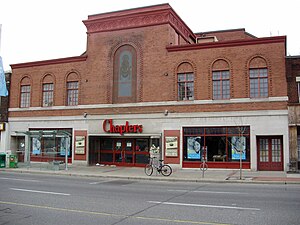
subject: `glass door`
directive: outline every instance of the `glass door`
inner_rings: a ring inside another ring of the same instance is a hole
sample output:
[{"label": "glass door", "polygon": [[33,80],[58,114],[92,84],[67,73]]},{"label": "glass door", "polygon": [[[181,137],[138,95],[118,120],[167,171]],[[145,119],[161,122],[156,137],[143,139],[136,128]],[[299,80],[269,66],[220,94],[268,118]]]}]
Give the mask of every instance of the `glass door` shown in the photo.
[{"label": "glass door", "polygon": [[134,141],[131,139],[116,139],[114,143],[114,162],[119,165],[128,165],[133,164],[133,157]]},{"label": "glass door", "polygon": [[260,137],[257,139],[258,153],[258,170],[275,171],[282,171],[283,169],[283,152],[282,141],[282,137]]}]

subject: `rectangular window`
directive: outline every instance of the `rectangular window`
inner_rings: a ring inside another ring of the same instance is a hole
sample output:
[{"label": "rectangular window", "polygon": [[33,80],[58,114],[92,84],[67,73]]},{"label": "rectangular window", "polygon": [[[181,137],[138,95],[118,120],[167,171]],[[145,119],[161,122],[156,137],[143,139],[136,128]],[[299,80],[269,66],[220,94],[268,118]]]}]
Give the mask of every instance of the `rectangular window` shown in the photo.
[{"label": "rectangular window", "polygon": [[298,96],[299,102],[300,104],[300,82],[297,82]]},{"label": "rectangular window", "polygon": [[43,84],[43,105],[41,106],[46,107],[53,106],[53,87],[54,87],[53,83],[49,83],[51,84]]},{"label": "rectangular window", "polygon": [[185,74],[178,74],[178,99],[181,100],[194,100],[194,74],[192,73],[187,73]]},{"label": "rectangular window", "polygon": [[67,105],[72,106],[78,105],[78,81],[74,81],[76,82],[67,82]]},{"label": "rectangular window", "polygon": [[[242,160],[246,162],[250,162],[250,126],[245,126],[227,127],[183,127],[183,155],[184,161],[200,161],[203,153],[203,157],[209,162],[215,162],[219,161],[224,162],[233,162],[239,160],[240,156],[239,152],[242,151]],[[200,146],[200,154],[197,153]],[[206,150],[205,155],[202,151]]]},{"label": "rectangular window", "polygon": [[230,80],[229,71],[225,70],[227,71],[213,71],[213,99],[229,99],[230,97]]},{"label": "rectangular window", "polygon": [[268,72],[266,68],[261,68],[257,69],[250,69],[250,97],[253,98],[264,97],[268,97]]},{"label": "rectangular window", "polygon": [[29,85],[22,85],[21,88],[21,93],[20,106],[21,108],[25,108],[30,107],[30,96],[31,86]]},{"label": "rectangular window", "polygon": [[260,162],[268,162],[269,160],[269,154],[268,143],[268,139],[261,139],[259,140],[260,148]]}]

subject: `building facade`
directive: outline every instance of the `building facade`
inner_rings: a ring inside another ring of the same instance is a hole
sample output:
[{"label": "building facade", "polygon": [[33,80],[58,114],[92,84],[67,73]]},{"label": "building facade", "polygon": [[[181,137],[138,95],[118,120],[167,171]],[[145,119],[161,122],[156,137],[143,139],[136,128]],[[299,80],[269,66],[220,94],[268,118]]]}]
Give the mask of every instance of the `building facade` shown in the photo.
[{"label": "building facade", "polygon": [[[8,123],[8,113],[9,101],[9,97],[7,96],[0,96],[0,154],[2,153],[6,153],[8,148],[9,132],[7,131]],[[9,91],[10,87],[10,83],[11,73],[9,72],[5,72],[5,78],[7,90]]]},{"label": "building facade", "polygon": [[108,164],[127,166],[143,166],[148,162],[149,154],[153,149],[157,150],[165,162],[181,168],[197,168],[202,159],[207,160],[209,168],[239,168],[239,160],[242,159],[243,168],[254,170],[286,170],[289,162],[288,98],[285,72],[286,36],[258,38],[240,29],[209,32],[193,33],[184,22],[168,4],[153,6],[88,16],[83,22],[87,29],[87,50],[81,56],[11,65],[12,73],[9,112],[9,146],[12,151],[18,151],[21,159],[35,161],[46,161],[64,158],[68,152],[69,163],[89,165]]},{"label": "building facade", "polygon": [[298,171],[300,167],[300,103],[300,56],[288,56],[286,59],[286,67],[287,75],[288,89],[289,103],[288,107],[289,111],[289,133],[290,139],[289,137],[290,153],[290,166],[289,170],[294,171]]}]

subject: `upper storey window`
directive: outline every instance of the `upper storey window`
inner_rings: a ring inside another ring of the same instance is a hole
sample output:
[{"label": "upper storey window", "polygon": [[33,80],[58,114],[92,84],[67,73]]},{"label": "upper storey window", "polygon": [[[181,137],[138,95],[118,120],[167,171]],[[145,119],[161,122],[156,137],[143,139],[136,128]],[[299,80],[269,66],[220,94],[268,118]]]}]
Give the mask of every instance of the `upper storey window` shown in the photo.
[{"label": "upper storey window", "polygon": [[230,99],[230,74],[229,65],[226,60],[220,59],[216,61],[215,61],[212,68],[212,72],[213,92],[213,99]]},{"label": "upper storey window", "polygon": [[180,64],[177,69],[177,90],[178,100],[194,100],[194,70],[193,66],[189,63],[188,62],[184,62]]},{"label": "upper storey window", "polygon": [[66,85],[67,91],[66,96],[67,94],[67,99],[66,104],[69,106],[77,106],[79,103],[79,77],[77,73],[73,72],[71,72],[67,77],[67,81]]},{"label": "upper storey window", "polygon": [[192,73],[187,73],[183,74],[178,74],[178,100],[194,100],[194,74]]},{"label": "upper storey window", "polygon": [[250,63],[249,75],[250,83],[250,97],[253,98],[267,97],[270,95],[269,94],[268,71],[266,61],[259,57],[255,57],[257,58],[252,59]]},{"label": "upper storey window", "polygon": [[53,106],[54,89],[53,78],[51,75],[46,75],[43,79],[42,91],[43,95],[42,104],[43,107],[48,107]]},{"label": "upper storey window", "polygon": [[20,106],[21,108],[25,108],[30,107],[31,91],[31,84],[30,79],[29,77],[25,77],[21,80],[20,91]]},{"label": "upper storey window", "polygon": [[53,106],[53,87],[54,87],[53,83],[49,83],[51,84],[43,84],[43,107],[46,107]]},{"label": "upper storey window", "polygon": [[223,71],[213,71],[213,99],[229,99],[230,97],[230,77],[228,69]]},{"label": "upper storey window", "polygon": [[129,45],[124,45],[117,50],[115,54],[114,61],[114,78],[113,80],[114,84],[113,95],[113,99],[114,103],[125,103],[136,102],[137,100],[137,58],[135,49]]}]

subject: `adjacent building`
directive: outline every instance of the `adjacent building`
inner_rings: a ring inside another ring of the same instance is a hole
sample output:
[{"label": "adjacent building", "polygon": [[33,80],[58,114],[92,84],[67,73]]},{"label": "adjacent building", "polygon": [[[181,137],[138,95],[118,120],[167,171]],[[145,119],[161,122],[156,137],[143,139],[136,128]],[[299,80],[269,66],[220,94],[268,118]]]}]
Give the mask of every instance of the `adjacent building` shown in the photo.
[{"label": "adjacent building", "polygon": [[289,105],[288,103],[289,115],[289,136],[290,156],[289,170],[294,171],[298,171],[300,167],[300,103],[300,56],[287,56],[286,59],[286,66],[288,87]]},{"label": "adjacent building", "polygon": [[168,4],[152,6],[87,16],[83,22],[87,29],[87,45],[86,52],[80,56],[11,65],[12,70],[9,111],[9,150],[19,153],[20,160],[35,161],[63,160],[67,155],[69,163],[86,165],[105,164],[128,166],[143,166],[148,162],[149,154],[153,149],[157,150],[165,162],[181,168],[198,168],[202,159],[207,160],[209,168],[239,168],[241,157],[244,169],[259,170],[287,170],[290,162],[288,100],[285,59],[286,55],[286,36],[258,38],[241,29],[194,33]]}]

